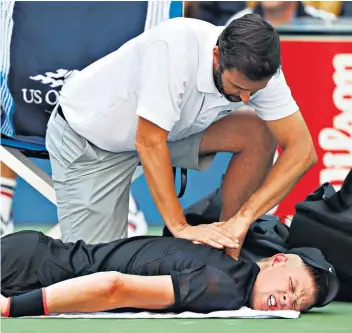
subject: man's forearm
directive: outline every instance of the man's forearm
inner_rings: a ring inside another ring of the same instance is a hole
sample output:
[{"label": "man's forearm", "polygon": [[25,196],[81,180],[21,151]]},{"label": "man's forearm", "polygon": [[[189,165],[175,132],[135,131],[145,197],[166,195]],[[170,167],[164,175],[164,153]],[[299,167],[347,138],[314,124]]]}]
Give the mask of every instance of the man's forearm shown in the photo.
[{"label": "man's forearm", "polygon": [[162,142],[149,146],[138,146],[138,151],[142,164],[146,180],[153,199],[165,223],[171,232],[173,233],[182,229],[187,223],[183,214],[183,210],[179,202],[175,191],[171,160],[169,150],[166,142]]},{"label": "man's forearm", "polygon": [[308,169],[316,163],[316,155],[314,149],[306,150],[293,147],[285,149],[273,166],[263,184],[248,200],[239,210],[236,214],[236,216],[246,218],[252,222],[269,211],[278,204],[288,195],[295,185]]}]

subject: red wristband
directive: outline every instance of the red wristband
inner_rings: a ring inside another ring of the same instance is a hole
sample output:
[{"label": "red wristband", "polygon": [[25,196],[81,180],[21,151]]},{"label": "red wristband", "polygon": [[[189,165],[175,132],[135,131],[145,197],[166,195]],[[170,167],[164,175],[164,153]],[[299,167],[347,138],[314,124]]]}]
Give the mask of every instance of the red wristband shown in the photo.
[{"label": "red wristband", "polygon": [[42,292],[43,306],[44,313],[47,317],[49,314],[47,303],[46,290],[45,288],[42,288]]},{"label": "red wristband", "polygon": [[10,297],[6,298],[8,299],[8,303],[5,311],[3,315],[3,317],[9,317],[10,313],[11,303],[11,299]]}]

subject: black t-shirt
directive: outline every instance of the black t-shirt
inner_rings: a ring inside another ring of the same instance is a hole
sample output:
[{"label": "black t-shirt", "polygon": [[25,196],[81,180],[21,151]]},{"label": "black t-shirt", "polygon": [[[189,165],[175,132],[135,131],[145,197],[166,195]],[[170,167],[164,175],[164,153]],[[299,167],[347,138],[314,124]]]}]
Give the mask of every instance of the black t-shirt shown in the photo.
[{"label": "black t-shirt", "polygon": [[164,275],[171,275],[175,294],[175,303],[171,310],[180,311],[208,312],[219,310],[235,310],[248,304],[252,289],[259,270],[259,266],[254,263],[234,260],[222,251],[203,245],[195,245],[189,241],[170,237],[146,236],[119,240],[106,244],[88,245],[81,241],[65,244],[58,240],[48,239],[48,245],[45,260],[41,271],[42,279],[51,284],[65,279],[96,272],[109,271],[116,271],[129,274],[149,276]]}]

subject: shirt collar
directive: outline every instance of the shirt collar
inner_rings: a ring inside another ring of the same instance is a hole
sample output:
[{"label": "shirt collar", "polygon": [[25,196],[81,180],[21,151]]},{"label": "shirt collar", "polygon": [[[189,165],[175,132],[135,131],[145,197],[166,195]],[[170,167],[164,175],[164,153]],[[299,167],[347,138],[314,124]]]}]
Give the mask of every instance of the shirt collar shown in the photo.
[{"label": "shirt collar", "polygon": [[219,92],[215,85],[213,75],[213,49],[216,45],[219,36],[225,27],[221,26],[222,27],[215,27],[213,32],[208,38],[205,42],[204,47],[200,50],[199,59],[199,63],[197,77],[197,87],[200,92],[208,93],[213,94],[218,94]]}]

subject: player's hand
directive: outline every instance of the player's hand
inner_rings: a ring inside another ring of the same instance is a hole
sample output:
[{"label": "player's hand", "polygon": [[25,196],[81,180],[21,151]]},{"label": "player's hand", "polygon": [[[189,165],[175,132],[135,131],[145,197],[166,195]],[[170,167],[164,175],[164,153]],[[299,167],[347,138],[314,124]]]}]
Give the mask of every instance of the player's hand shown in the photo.
[{"label": "player's hand", "polygon": [[188,225],[179,231],[174,234],[175,237],[180,238],[191,240],[198,244],[202,244],[211,246],[218,249],[229,248],[234,249],[239,246],[238,241],[232,237],[231,233],[225,229],[213,223],[208,225],[205,224],[196,226],[192,226]]}]

